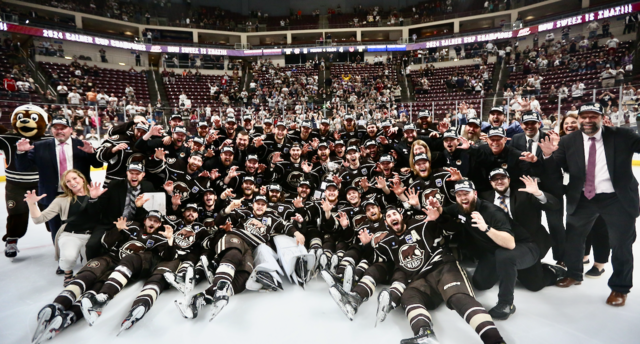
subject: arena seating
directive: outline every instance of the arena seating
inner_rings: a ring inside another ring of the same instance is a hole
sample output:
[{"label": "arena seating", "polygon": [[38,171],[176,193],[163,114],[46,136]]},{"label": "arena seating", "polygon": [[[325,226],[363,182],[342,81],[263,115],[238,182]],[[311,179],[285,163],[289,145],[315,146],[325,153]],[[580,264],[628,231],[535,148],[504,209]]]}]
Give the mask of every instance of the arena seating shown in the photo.
[{"label": "arena seating", "polygon": [[[92,77],[97,91],[104,90],[106,94],[110,95],[113,93],[116,97],[121,98],[125,95],[125,85],[128,84],[134,88],[137,101],[141,101],[148,104],[150,99],[146,78],[146,74],[142,74],[138,73],[133,75],[124,70],[103,68],[99,68],[100,77]],[[65,85],[69,86],[68,82],[71,75],[69,71],[69,64],[64,63],[40,62],[40,66],[47,72],[49,77],[54,71],[58,74],[59,78]]]},{"label": "arena seating", "polygon": [[[211,105],[214,115],[223,104],[219,101],[214,101],[210,99],[210,89],[208,85],[210,83],[212,85],[220,83],[222,76],[218,75],[203,75],[200,77],[200,81],[196,82],[194,76],[188,76],[176,75],[176,83],[164,83],[164,87],[171,107],[179,107],[179,97],[183,91],[184,91],[188,98],[192,103],[192,108],[202,106]],[[238,113],[240,112],[240,108],[234,106],[234,110]]]}]

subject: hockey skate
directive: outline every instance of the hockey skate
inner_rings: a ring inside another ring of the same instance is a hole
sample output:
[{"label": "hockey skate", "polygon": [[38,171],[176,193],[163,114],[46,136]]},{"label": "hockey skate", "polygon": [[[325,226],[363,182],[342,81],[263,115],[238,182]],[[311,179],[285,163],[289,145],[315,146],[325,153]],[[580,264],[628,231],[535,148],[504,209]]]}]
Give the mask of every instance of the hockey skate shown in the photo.
[{"label": "hockey skate", "polygon": [[37,343],[52,339],[54,337],[61,331],[76,322],[76,317],[74,313],[70,311],[64,311],[66,312],[59,313],[52,319]]},{"label": "hockey skate", "polygon": [[440,343],[437,339],[433,330],[431,326],[427,326],[420,328],[419,334],[411,338],[403,339],[400,344],[438,344]]},{"label": "hockey skate", "polygon": [[136,323],[143,318],[146,313],[146,309],[143,305],[139,305],[131,310],[127,316],[124,320],[121,325],[121,329],[119,331],[117,335],[118,336],[124,331],[129,329]]},{"label": "hockey skate", "polygon": [[345,268],[343,275],[343,283],[342,285],[344,290],[351,293],[353,285],[356,283],[355,271],[355,268],[350,262]]},{"label": "hockey skate", "polygon": [[326,270],[329,268],[329,264],[330,258],[328,255],[321,251],[320,252],[319,250],[320,254],[318,258],[318,263],[316,264],[317,268],[321,273],[322,270]]},{"label": "hockey skate", "polygon": [[212,298],[207,295],[203,292],[202,292],[195,295],[193,295],[188,303],[181,301],[175,300],[174,302],[180,311],[184,318],[189,319],[195,319],[198,315],[199,310],[206,305],[213,303]]},{"label": "hockey skate", "polygon": [[361,298],[358,294],[344,291],[339,283],[329,289],[330,294],[346,316],[352,321],[359,307],[363,302]]},{"label": "hockey skate", "polygon": [[337,268],[340,262],[340,258],[339,256],[334,254],[332,257],[331,257],[329,270],[335,274],[336,272],[337,274]]},{"label": "hockey skate", "polygon": [[40,342],[40,339],[43,335],[46,329],[50,324],[54,317],[60,313],[58,305],[54,304],[49,304],[42,308],[39,312],[37,318],[37,324],[36,329],[32,338],[32,343],[36,343]]},{"label": "hockey skate", "polygon": [[101,316],[103,308],[108,304],[109,300],[108,295],[103,293],[97,294],[93,291],[83,294],[81,302],[81,309],[85,319],[91,327],[100,316]]},{"label": "hockey skate", "polygon": [[213,310],[210,317],[209,321],[212,321],[222,310],[229,302],[229,298],[231,291],[231,286],[229,282],[225,281],[220,281],[216,287],[216,289],[213,300]]},{"label": "hockey skate", "polygon": [[283,290],[283,287],[281,282],[280,281],[276,281],[272,275],[272,274],[266,271],[256,271],[256,281],[260,283],[263,287],[265,289],[270,291],[274,291]]},{"label": "hockey skate", "polygon": [[179,274],[168,271],[163,274],[164,277],[167,282],[176,289],[178,290],[186,297],[188,293],[192,291],[194,287],[194,270],[192,266],[189,266],[183,274]]},{"label": "hockey skate", "polygon": [[342,282],[342,277],[337,275],[334,273],[330,271],[325,269],[320,272],[321,277],[322,277],[330,288],[337,284],[341,284]]},{"label": "hockey skate", "polygon": [[200,263],[202,264],[202,268],[206,276],[206,278],[210,285],[212,285],[215,274],[216,268],[217,270],[217,266],[214,262],[210,262],[206,255],[202,255],[200,258]]},{"label": "hockey skate", "polygon": [[18,253],[20,252],[18,248],[17,247],[17,240],[13,239],[8,239],[5,246],[5,257],[9,258],[12,261],[16,258]]},{"label": "hockey skate", "polygon": [[386,318],[387,314],[390,312],[393,307],[391,304],[391,298],[390,291],[387,287],[379,293],[378,298],[378,306],[376,314],[376,321],[374,327],[377,327],[377,324],[383,322]]},{"label": "hockey skate", "polygon": [[311,279],[311,274],[308,268],[307,261],[302,257],[297,257],[295,264],[295,270],[296,280],[297,284],[301,286],[304,290],[306,283]]}]

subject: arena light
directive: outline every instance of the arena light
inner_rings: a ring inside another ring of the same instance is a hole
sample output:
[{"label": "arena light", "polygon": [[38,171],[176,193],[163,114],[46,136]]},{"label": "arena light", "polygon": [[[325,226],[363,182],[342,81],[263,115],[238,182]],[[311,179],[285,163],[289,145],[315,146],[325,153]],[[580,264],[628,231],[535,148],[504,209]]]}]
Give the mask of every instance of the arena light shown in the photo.
[{"label": "arena light", "polygon": [[73,58],[69,56],[65,56],[65,59],[70,60]]},{"label": "arena light", "polygon": [[119,65],[123,66],[126,64],[121,62],[117,64],[119,64]]}]

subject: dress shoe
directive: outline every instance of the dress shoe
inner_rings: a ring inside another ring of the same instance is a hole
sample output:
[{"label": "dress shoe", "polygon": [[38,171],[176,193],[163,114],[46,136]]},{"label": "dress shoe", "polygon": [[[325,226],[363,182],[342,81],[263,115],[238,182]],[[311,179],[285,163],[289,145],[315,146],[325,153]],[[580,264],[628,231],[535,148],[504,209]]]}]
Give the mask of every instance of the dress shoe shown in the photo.
[{"label": "dress shoe", "polygon": [[600,278],[605,271],[605,269],[599,269],[594,265],[592,268],[585,273],[585,277],[597,279],[598,278]]},{"label": "dress shoe", "polygon": [[578,281],[574,279],[569,277],[565,277],[556,282],[556,284],[555,285],[562,288],[567,288],[573,285],[579,285],[583,282],[582,281]]},{"label": "dress shoe", "polygon": [[516,309],[515,305],[502,303],[499,302],[496,306],[495,306],[488,312],[491,317],[495,320],[506,320],[510,317],[509,316],[515,313]]},{"label": "dress shoe", "polygon": [[56,271],[56,274],[59,275],[64,275],[65,273],[64,269],[63,271],[59,266]]},{"label": "dress shoe", "polygon": [[612,291],[609,297],[607,298],[606,303],[609,305],[613,306],[620,307],[624,306],[626,301],[627,295],[619,292]]}]

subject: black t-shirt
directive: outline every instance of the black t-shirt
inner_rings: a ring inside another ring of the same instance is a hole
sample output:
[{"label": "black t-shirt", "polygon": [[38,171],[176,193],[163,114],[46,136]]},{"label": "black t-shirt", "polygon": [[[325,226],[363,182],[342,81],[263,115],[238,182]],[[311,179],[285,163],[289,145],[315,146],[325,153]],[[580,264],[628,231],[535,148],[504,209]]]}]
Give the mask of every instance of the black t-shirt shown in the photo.
[{"label": "black t-shirt", "polygon": [[[513,235],[516,243],[532,242],[532,238],[524,228],[517,224],[499,207],[490,202],[477,198],[476,209],[482,216],[487,225],[494,230],[503,231]],[[493,252],[501,247],[496,243],[485,233],[476,227],[472,227],[473,223],[470,215],[466,215],[460,211],[458,204],[453,204],[444,208],[444,212],[450,216],[464,228],[463,238],[465,247],[473,248],[473,251],[478,253],[485,252]]]},{"label": "black t-shirt", "polygon": [[65,232],[80,234],[86,234],[90,233],[93,228],[96,224],[93,217],[86,211],[86,204],[84,209],[82,209],[82,204],[86,202],[88,196],[77,196],[77,201],[72,200],[70,205],[68,214],[67,219],[74,217],[70,222],[68,222],[65,228]]}]

